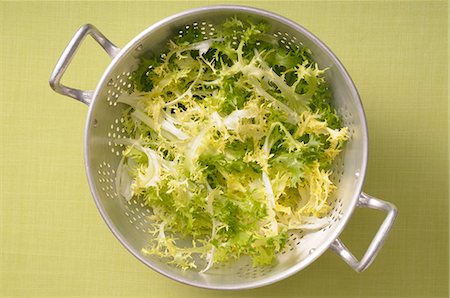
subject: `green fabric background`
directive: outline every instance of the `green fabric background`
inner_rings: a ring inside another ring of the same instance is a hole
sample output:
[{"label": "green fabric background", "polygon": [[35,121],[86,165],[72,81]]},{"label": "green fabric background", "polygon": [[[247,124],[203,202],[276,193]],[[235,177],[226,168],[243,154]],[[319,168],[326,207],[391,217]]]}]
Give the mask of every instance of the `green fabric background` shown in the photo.
[{"label": "green fabric background", "polygon": [[[83,166],[83,138],[87,107],[80,103],[55,93],[48,87],[48,79],[59,56],[74,32],[84,23],[92,23],[119,46],[123,46],[137,34],[160,19],[186,9],[220,2],[210,1],[158,2],[0,2],[0,168],[0,296],[36,296],[223,297],[354,297],[369,296],[448,297],[449,264],[448,251],[449,180],[448,171],[448,1],[357,2],[245,1],[238,3],[271,10],[304,25],[326,43],[346,66],[361,94],[369,125],[370,155],[364,191],[398,205],[399,217],[385,245],[371,267],[365,273],[357,274],[334,254],[327,252],[306,269],[279,283],[259,289],[236,292],[223,292],[193,288],[170,280],[145,267],[119,244],[102,220],[91,197]],[[87,39],[64,78],[65,84],[86,89],[94,88],[110,59],[91,39]],[[383,219],[384,213],[371,210],[357,210],[341,238],[360,257]]]}]

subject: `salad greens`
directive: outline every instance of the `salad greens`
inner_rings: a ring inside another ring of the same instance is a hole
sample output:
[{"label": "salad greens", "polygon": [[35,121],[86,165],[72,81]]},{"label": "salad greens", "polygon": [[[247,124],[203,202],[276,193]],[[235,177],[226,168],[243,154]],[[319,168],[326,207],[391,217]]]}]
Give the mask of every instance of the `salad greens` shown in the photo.
[{"label": "salad greens", "polygon": [[330,179],[330,166],[348,138],[348,129],[342,126],[336,111],[330,105],[331,95],[322,69],[312,60],[310,51],[304,47],[288,49],[270,34],[267,24],[233,19],[226,20],[221,29],[207,36],[194,26],[187,27],[181,35],[170,42],[166,51],[161,55],[142,59],[139,67],[133,74],[134,92],[120,95],[118,102],[128,105],[123,116],[125,130],[130,137],[116,140],[125,148],[117,173],[116,184],[118,194],[127,200],[136,197],[152,209],[150,233],[154,235],[142,252],[165,258],[168,262],[184,269],[195,268],[204,272],[216,263],[227,262],[245,255],[250,257],[254,265],[271,264],[287,242],[289,230],[317,230],[328,224],[329,198],[335,187]]}]

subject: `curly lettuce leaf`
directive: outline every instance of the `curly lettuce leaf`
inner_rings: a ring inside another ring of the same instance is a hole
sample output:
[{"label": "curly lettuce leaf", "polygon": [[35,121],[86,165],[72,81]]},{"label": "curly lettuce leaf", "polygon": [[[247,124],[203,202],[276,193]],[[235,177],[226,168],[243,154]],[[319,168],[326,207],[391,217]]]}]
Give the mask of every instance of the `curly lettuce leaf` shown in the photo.
[{"label": "curly lettuce leaf", "polygon": [[312,58],[312,51],[304,47],[288,49],[271,35],[269,26],[264,23],[234,18],[228,20],[210,36],[206,36],[196,25],[179,29],[184,32],[169,42],[167,50],[157,58],[144,58],[132,76],[134,91],[120,96],[118,102],[130,106],[124,110],[123,126],[129,137],[116,140],[125,147],[117,172],[116,185],[117,193],[127,200],[135,197],[152,210],[150,234],[152,238],[142,252],[164,258],[169,263],[184,269],[192,268],[205,272],[218,263],[229,262],[248,255],[255,266],[274,263],[277,255],[284,248],[290,230],[317,230],[329,223],[327,216],[330,209],[330,198],[336,187],[331,180],[331,166],[350,135],[331,105],[332,96],[325,77],[326,70],[319,68]]}]

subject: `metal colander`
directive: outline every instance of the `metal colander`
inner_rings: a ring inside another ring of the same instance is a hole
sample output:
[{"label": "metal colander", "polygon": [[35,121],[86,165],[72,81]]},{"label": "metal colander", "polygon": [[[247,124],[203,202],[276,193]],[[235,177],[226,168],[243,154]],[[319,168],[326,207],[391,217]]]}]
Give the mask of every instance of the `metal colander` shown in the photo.
[{"label": "metal colander", "polygon": [[[366,169],[368,144],[366,120],[358,93],[346,70],[332,52],[317,38],[304,28],[293,22],[270,12],[242,6],[212,6],[190,10],[167,18],[150,27],[136,37],[122,49],[118,48],[92,25],[84,25],[75,34],[56,65],[50,80],[51,87],[56,91],[85,103],[89,108],[85,132],[85,163],[89,184],[98,209],[113,233],[130,252],[149,267],[175,280],[195,286],[218,289],[241,289],[263,286],[285,278],[305,268],[329,248],[337,253],[356,271],[362,271],[370,264],[381,247],[394,221],[397,212],[394,205],[369,196],[361,192]],[[193,270],[184,271],[168,264],[159,258],[143,254],[141,250],[149,241],[150,210],[140,201],[133,199],[127,203],[120,199],[115,190],[115,174],[124,147],[113,140],[127,137],[123,127],[122,110],[127,107],[117,102],[118,97],[132,88],[131,74],[137,67],[140,56],[161,51],[173,37],[184,34],[189,27],[199,29],[206,39],[219,29],[226,19],[234,16],[245,19],[249,17],[266,22],[271,25],[271,33],[288,50],[304,45],[309,48],[320,68],[328,68],[327,76],[333,95],[333,104],[350,132],[350,140],[333,166],[333,180],[337,187],[332,200],[331,223],[318,231],[307,233],[291,231],[286,245],[273,266],[253,267],[249,259],[244,257],[231,264],[218,264],[203,274]],[[84,91],[61,85],[60,80],[81,42],[87,35],[91,35],[113,59],[94,91]],[[358,261],[338,238],[356,207],[367,207],[387,211],[387,216],[362,259]]]}]

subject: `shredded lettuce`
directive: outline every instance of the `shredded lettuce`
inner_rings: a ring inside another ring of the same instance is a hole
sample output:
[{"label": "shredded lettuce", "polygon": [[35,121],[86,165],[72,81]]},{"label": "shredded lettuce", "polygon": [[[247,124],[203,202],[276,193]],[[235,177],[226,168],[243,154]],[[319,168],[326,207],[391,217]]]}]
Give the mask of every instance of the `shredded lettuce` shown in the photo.
[{"label": "shredded lettuce", "polygon": [[121,95],[118,101],[126,106],[123,126],[130,138],[119,138],[116,142],[125,146],[122,159],[117,170],[116,186],[118,194],[126,200],[136,198],[152,210],[150,232],[153,236],[142,252],[164,258],[168,262],[184,269],[195,268],[204,273],[217,263],[228,262],[248,255],[256,266],[271,264],[285,245],[290,230],[317,230],[328,224],[327,216],[330,209],[330,197],[335,188],[331,178],[330,166],[348,139],[348,129],[342,126],[338,115],[330,105],[331,96],[324,71],[313,61],[311,52],[305,47],[288,49],[270,34],[266,23],[256,23],[233,18],[226,21],[220,29],[206,39],[202,32],[191,27],[181,36],[170,41],[167,50],[161,55],[142,59],[138,69],[132,75],[135,91]]}]

